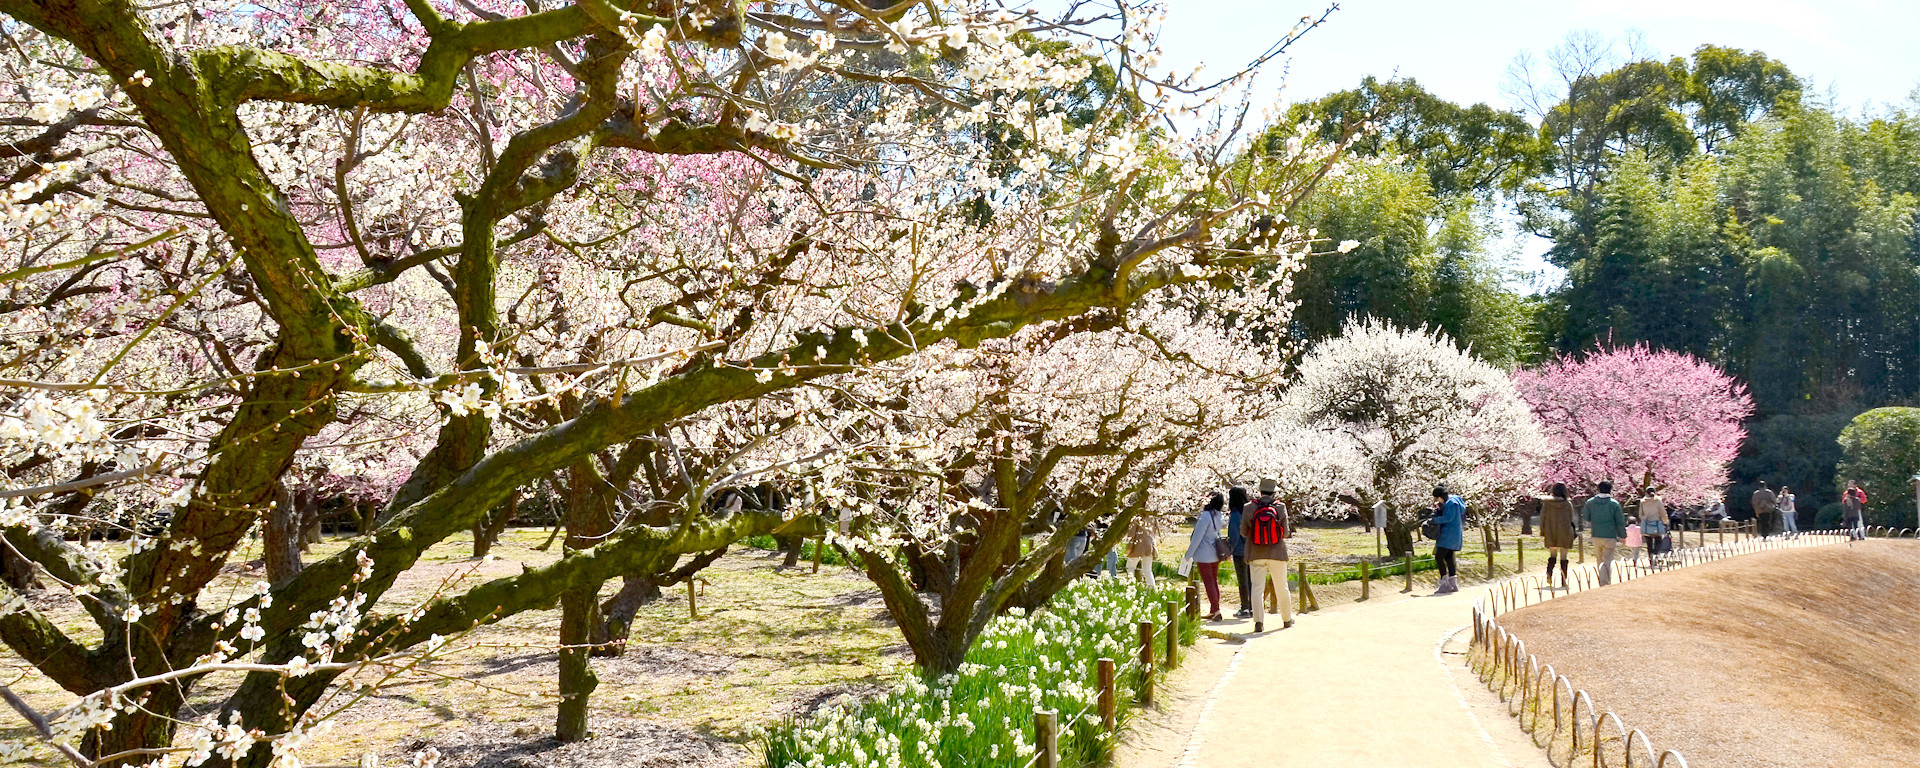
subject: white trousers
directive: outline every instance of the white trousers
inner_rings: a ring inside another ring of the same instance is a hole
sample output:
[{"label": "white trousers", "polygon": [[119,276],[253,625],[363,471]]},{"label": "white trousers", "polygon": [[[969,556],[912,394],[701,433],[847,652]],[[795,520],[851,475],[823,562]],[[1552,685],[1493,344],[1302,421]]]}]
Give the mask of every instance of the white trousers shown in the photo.
[{"label": "white trousers", "polygon": [[1256,623],[1264,623],[1267,603],[1265,596],[1265,588],[1268,578],[1272,579],[1275,593],[1278,598],[1280,616],[1283,623],[1291,620],[1291,598],[1287,580],[1288,560],[1250,560],[1249,564],[1251,593],[1253,597],[1254,617]]},{"label": "white trousers", "polygon": [[1125,572],[1135,573],[1137,579],[1145,582],[1149,588],[1154,588],[1156,584],[1156,579],[1152,566],[1155,560],[1150,557],[1127,557]]}]

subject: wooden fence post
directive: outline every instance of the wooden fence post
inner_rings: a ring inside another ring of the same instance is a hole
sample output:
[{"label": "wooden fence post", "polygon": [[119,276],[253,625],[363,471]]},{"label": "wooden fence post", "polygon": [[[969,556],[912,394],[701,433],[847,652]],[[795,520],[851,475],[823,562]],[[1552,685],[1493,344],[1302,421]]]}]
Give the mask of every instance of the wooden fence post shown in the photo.
[{"label": "wooden fence post", "polygon": [[1525,574],[1526,568],[1524,558],[1525,539],[1516,537],[1515,546],[1517,561],[1517,574]]},{"label": "wooden fence post", "polygon": [[698,619],[697,615],[695,578],[688,578],[686,583],[688,594],[688,602],[690,619]]},{"label": "wooden fence post", "polygon": [[1363,559],[1359,563],[1362,585],[1362,593],[1359,599],[1361,601],[1369,600],[1370,594],[1370,572],[1368,562]]},{"label": "wooden fence post", "polygon": [[812,563],[812,573],[816,574],[819,572],[822,560],[822,553],[824,549],[824,537],[815,539],[815,550]]},{"label": "wooden fence post", "polygon": [[1104,657],[1097,660],[1098,700],[1098,708],[1104,730],[1111,735],[1116,729],[1116,710],[1115,689],[1116,667],[1113,659]]},{"label": "wooden fence post", "polygon": [[1199,617],[1200,607],[1199,588],[1197,583],[1190,581],[1185,588],[1186,608],[1188,619],[1196,619]]},{"label": "wooden fence post", "polygon": [[1304,561],[1296,562],[1296,568],[1299,595],[1297,613],[1307,613],[1309,604],[1306,568]]},{"label": "wooden fence post", "polygon": [[1153,641],[1154,637],[1154,624],[1150,621],[1141,621],[1138,625],[1139,638],[1138,659],[1141,670],[1141,685],[1139,695],[1139,701],[1142,706],[1151,706],[1153,699],[1153,685],[1152,676],[1154,661]]},{"label": "wooden fence post", "polygon": [[1038,768],[1059,768],[1059,759],[1057,737],[1057,713],[1036,709],[1034,714],[1035,733],[1037,757],[1034,765]]},{"label": "wooden fence post", "polygon": [[1179,626],[1180,608],[1174,601],[1167,601],[1165,605],[1167,618],[1165,643],[1166,669],[1171,670],[1177,666],[1178,662],[1177,656],[1179,641]]},{"label": "wooden fence post", "polygon": [[1412,592],[1413,586],[1413,567],[1414,563],[1412,554],[1409,554],[1404,557],[1405,577],[1405,586],[1401,592],[1408,593]]},{"label": "wooden fence post", "polygon": [[1483,544],[1487,568],[1487,578],[1492,580],[1495,576],[1495,567],[1492,541],[1489,535],[1485,533],[1483,528]]}]

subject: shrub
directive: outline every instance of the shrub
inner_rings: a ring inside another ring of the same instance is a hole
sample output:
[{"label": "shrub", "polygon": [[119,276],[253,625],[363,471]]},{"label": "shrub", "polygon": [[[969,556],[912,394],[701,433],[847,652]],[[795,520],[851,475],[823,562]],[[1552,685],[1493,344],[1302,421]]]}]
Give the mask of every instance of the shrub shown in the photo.
[{"label": "shrub", "polygon": [[1842,505],[1836,501],[1822,506],[1817,512],[1813,522],[1813,528],[1817,530],[1830,530],[1840,528],[1843,514]]},{"label": "shrub", "polygon": [[[769,535],[755,535],[742,540],[743,547],[780,552],[784,551],[776,537]],[[821,564],[837,566],[849,564],[836,547],[828,546],[820,552]],[[816,537],[804,540],[801,549],[800,561],[810,563],[821,543]]]},{"label": "shrub", "polygon": [[1868,494],[1867,523],[1871,525],[1903,526],[1912,520],[1915,513],[1912,478],[1920,468],[1920,408],[1878,408],[1859,415],[1841,432],[1839,440],[1844,457],[1836,472],[1836,484],[1843,489],[1848,479],[1857,480]]},{"label": "shrub", "polygon": [[[896,688],[868,702],[826,710],[776,726],[763,736],[767,767],[772,768],[820,768],[826,766],[951,766],[1020,768],[1033,756],[1033,711],[1046,708],[1059,714],[1062,765],[1095,765],[1110,745],[1102,734],[1096,706],[1095,660],[1104,657],[1116,660],[1118,700],[1126,702],[1141,680],[1135,663],[1138,621],[1165,622],[1164,601],[1184,601],[1177,589],[1185,582],[1169,582],[1169,587],[1151,591],[1134,581],[1080,580],[1056,595],[1047,608],[1027,617],[1016,610],[993,620],[956,673],[931,680],[912,675]],[[1181,635],[1184,644],[1192,644],[1198,625],[1182,620]]]}]

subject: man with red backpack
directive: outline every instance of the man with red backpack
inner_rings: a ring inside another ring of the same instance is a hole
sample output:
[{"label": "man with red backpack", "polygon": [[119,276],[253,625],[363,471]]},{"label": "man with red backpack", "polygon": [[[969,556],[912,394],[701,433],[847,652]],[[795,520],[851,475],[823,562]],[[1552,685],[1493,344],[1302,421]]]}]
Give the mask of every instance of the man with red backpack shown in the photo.
[{"label": "man with red backpack", "polygon": [[1248,503],[1240,524],[1240,534],[1244,538],[1250,574],[1250,593],[1253,598],[1255,633],[1263,632],[1267,602],[1264,598],[1266,583],[1272,579],[1284,628],[1292,626],[1287,571],[1288,554],[1285,541],[1288,531],[1287,509],[1276,497],[1278,486],[1276,480],[1264,477],[1259,483],[1259,496]]}]

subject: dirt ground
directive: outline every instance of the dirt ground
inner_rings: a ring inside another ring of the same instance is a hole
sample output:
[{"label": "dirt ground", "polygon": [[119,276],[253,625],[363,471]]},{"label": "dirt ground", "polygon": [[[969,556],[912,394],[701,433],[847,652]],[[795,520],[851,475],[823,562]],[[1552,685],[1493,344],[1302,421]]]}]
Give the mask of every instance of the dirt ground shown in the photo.
[{"label": "dirt ground", "polygon": [[1854,544],[1759,553],[1715,562],[1558,599],[1504,615],[1498,620],[1537,656],[1589,692],[1603,712],[1611,709],[1630,727],[1646,732],[1657,749],[1679,749],[1692,765],[1746,768],[1767,766],[1872,768],[1916,765],[1920,755],[1920,589],[1920,542],[1875,540]]},{"label": "dirt ground", "polygon": [[[676,586],[636,617],[630,649],[623,657],[593,660],[600,684],[593,698],[591,741],[563,747],[550,739],[556,700],[554,640],[559,618],[557,610],[527,612],[459,638],[449,656],[395,678],[373,695],[334,715],[335,728],[303,754],[309,766],[355,766],[370,752],[388,766],[430,745],[439,750],[446,768],[725,768],[752,764],[752,729],[846,696],[865,696],[891,683],[911,658],[868,580],[846,568],[778,570],[779,555],[738,547],[704,572],[697,599],[699,618],[689,621],[686,588]],[[452,585],[475,583],[553,561],[558,552],[536,550],[544,531],[509,530],[488,562],[470,560],[470,541],[450,539],[402,577],[379,605],[381,611],[400,610]],[[0,677],[37,707],[50,710],[73,700],[10,653],[0,648]],[[58,624],[83,636],[87,619],[70,598],[47,596],[36,601]],[[242,563],[231,565],[209,595],[243,595],[261,575]],[[238,679],[209,679],[191,705],[210,709]],[[29,739],[24,723],[0,717],[0,739]],[[330,539],[308,558],[340,550],[348,540]]]}]

